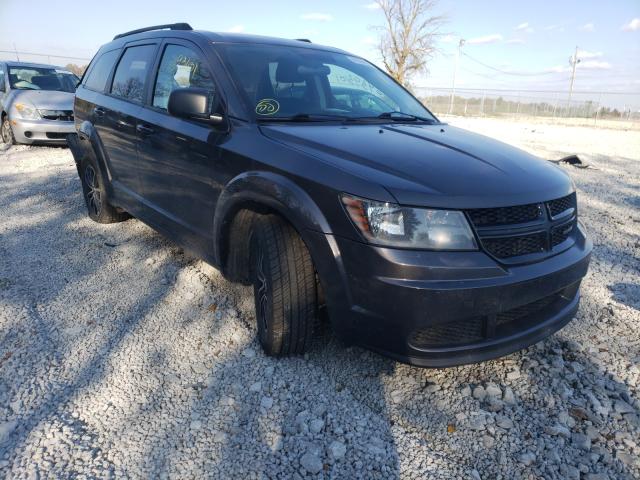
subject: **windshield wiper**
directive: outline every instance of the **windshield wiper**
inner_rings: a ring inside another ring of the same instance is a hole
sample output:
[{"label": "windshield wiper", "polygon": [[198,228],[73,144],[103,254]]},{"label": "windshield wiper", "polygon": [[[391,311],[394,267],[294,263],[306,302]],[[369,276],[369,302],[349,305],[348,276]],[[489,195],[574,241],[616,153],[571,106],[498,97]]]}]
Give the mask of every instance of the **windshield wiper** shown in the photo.
[{"label": "windshield wiper", "polygon": [[299,113],[291,116],[275,117],[260,117],[256,120],[260,122],[319,122],[338,121],[354,123],[364,121],[373,121],[389,119],[395,121],[418,121],[433,124],[439,123],[436,120],[396,111],[385,112],[377,116],[355,117],[345,115],[329,114],[319,114]]},{"label": "windshield wiper", "polygon": [[418,121],[425,122],[431,124],[437,123],[436,120],[407,113],[399,111],[390,111],[379,114],[376,118],[381,119],[387,119],[405,121]]},{"label": "windshield wiper", "polygon": [[350,117],[339,115],[317,114],[299,113],[294,115],[283,117],[261,117],[256,120],[263,122],[314,122],[337,121],[342,121]]}]

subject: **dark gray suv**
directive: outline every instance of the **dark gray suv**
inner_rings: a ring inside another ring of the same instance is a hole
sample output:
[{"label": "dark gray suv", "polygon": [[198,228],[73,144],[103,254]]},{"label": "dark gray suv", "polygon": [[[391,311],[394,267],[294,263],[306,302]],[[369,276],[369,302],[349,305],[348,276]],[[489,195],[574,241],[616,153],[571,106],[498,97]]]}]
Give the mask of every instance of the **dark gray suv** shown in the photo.
[{"label": "dark gray suv", "polygon": [[186,24],[172,24],[121,34],[98,51],[75,94],[76,135],[69,137],[90,217],[101,223],[116,222],[133,215],[222,270],[229,279],[254,285],[258,337],[266,353],[273,355],[299,354],[307,350],[317,318],[328,316],[335,333],[348,342],[359,344],[400,360],[423,366],[445,366],[479,361],[512,352],[545,338],[571,321],[578,307],[580,282],[587,271],[592,246],[579,222],[575,186],[561,168],[507,145],[442,123],[398,83],[368,61],[340,50],[303,41],[194,31]]}]

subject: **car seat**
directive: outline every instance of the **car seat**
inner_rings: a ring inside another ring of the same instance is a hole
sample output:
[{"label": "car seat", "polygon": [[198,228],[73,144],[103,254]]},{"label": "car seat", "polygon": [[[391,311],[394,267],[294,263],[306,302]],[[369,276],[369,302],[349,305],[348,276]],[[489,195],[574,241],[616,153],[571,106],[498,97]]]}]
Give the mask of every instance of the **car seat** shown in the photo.
[{"label": "car seat", "polygon": [[[281,106],[281,109],[291,114],[306,112],[310,112],[317,110],[318,102],[314,102],[313,75],[303,75],[299,72],[300,64],[295,59],[283,57],[279,61],[275,73],[275,81],[274,96]],[[301,96],[297,93],[301,91]]]}]

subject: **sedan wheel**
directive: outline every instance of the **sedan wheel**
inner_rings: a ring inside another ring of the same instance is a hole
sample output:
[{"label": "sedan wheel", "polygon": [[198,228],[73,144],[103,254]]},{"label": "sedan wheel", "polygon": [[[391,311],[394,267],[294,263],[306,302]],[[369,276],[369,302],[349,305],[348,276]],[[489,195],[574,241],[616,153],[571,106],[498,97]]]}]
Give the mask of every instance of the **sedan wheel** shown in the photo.
[{"label": "sedan wheel", "polygon": [[15,143],[15,140],[9,119],[5,117],[2,123],[1,129],[0,133],[2,138],[3,143],[11,145]]}]

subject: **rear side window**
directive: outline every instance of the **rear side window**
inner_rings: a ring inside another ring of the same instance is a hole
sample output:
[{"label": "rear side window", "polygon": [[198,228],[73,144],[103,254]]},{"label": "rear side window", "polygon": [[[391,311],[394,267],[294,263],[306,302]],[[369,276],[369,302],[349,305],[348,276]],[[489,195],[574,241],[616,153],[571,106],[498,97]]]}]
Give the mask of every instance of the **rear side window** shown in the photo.
[{"label": "rear side window", "polygon": [[170,93],[174,90],[182,88],[195,87],[202,88],[214,93],[215,87],[210,73],[198,54],[190,48],[178,45],[167,45],[162,58],[158,73],[154,91],[153,102],[153,106],[166,110]]},{"label": "rear side window", "polygon": [[111,93],[137,103],[142,103],[144,99],[144,94],[147,75],[153,61],[156,45],[145,45],[127,48],[118,65],[115,73],[111,89]]},{"label": "rear side window", "polygon": [[119,50],[113,50],[103,54],[96,62],[89,72],[84,83],[85,88],[96,91],[101,92],[105,91],[106,84],[110,74],[119,54]]}]

